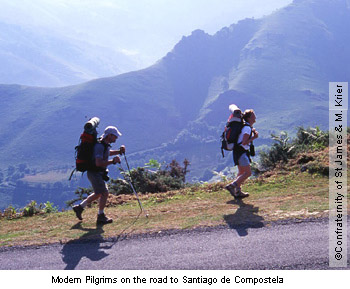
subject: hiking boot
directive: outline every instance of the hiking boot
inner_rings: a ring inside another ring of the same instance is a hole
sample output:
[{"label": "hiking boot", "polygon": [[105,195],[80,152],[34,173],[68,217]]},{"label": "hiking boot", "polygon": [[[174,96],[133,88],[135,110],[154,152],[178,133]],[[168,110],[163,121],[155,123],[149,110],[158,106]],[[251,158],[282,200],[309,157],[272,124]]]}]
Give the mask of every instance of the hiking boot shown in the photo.
[{"label": "hiking boot", "polygon": [[113,222],[113,220],[109,218],[106,217],[104,213],[100,214],[98,214],[97,221],[98,224],[108,224]]},{"label": "hiking boot", "polygon": [[238,190],[236,194],[235,198],[239,198],[240,199],[245,198],[249,196],[249,193],[242,192],[240,188],[238,188]]},{"label": "hiking boot", "polygon": [[230,193],[232,196],[236,198],[237,192],[238,192],[238,188],[236,183],[232,183],[224,187],[230,192]]},{"label": "hiking boot", "polygon": [[74,211],[76,215],[79,220],[82,220],[82,213],[84,210],[84,208],[80,205],[75,205],[77,206],[73,206],[73,211]]}]

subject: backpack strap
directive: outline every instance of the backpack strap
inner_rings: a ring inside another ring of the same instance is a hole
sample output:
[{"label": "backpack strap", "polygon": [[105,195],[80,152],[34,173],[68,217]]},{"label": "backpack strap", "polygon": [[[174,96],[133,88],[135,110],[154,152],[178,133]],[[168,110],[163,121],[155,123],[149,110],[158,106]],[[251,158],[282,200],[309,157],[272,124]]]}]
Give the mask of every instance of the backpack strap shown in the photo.
[{"label": "backpack strap", "polygon": [[[242,127],[242,130],[245,126],[249,126],[251,129],[250,135],[249,138],[252,136],[252,128],[250,124],[246,122],[245,121]],[[243,143],[241,142],[239,143],[237,143],[237,145],[241,145]]]},{"label": "backpack strap", "polygon": [[71,181],[71,179],[73,175],[76,170],[76,169],[75,167],[72,171],[68,180]]},{"label": "backpack strap", "polygon": [[105,154],[106,150],[110,147],[112,146],[109,144],[104,143],[101,138],[98,138],[96,143],[102,144],[104,146],[104,150],[103,154]]},{"label": "backpack strap", "polygon": [[[109,147],[111,147],[111,145],[109,144],[104,143],[101,138],[98,138],[96,141],[95,145],[98,144],[100,144],[104,146],[104,148],[103,155],[104,155]],[[95,162],[93,162],[93,166],[94,166],[92,170],[95,171],[104,171],[106,170],[96,166]]]}]

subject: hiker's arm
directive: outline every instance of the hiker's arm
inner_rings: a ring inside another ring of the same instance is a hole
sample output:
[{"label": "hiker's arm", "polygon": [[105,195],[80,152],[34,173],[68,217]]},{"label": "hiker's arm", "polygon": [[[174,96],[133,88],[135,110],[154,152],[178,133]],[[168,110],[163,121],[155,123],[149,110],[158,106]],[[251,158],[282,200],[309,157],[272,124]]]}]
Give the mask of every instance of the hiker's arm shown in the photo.
[{"label": "hiker's arm", "polygon": [[110,165],[118,163],[120,163],[120,158],[118,157],[116,157],[111,160],[106,161],[100,158],[96,158],[96,159],[95,163],[97,167],[100,167],[105,168]]},{"label": "hiker's arm", "polygon": [[249,134],[244,134],[243,137],[242,141],[242,145],[247,145],[253,140],[251,139]]},{"label": "hiker's arm", "polygon": [[254,127],[252,130],[253,134],[252,135],[252,140],[257,139],[259,136],[258,131],[254,130],[256,129]]},{"label": "hiker's arm", "polygon": [[244,134],[243,136],[242,145],[249,145],[254,139],[258,138],[258,133],[259,132],[255,131],[252,136],[251,138],[249,134]]},{"label": "hiker's arm", "polygon": [[253,127],[252,133],[253,131],[251,138],[249,134],[244,134],[243,136],[242,145],[249,145],[250,143],[251,142],[257,138],[258,138],[258,133]]},{"label": "hiker's arm", "polygon": [[125,153],[125,147],[126,146],[122,145],[119,150],[110,150],[110,156],[116,155],[120,155]]}]

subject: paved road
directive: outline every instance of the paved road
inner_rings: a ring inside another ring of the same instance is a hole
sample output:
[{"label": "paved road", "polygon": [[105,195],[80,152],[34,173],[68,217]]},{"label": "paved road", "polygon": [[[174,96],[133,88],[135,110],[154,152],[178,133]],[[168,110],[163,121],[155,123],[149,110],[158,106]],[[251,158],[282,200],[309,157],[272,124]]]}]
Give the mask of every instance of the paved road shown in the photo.
[{"label": "paved road", "polygon": [[296,222],[290,221],[283,224],[249,224],[241,226],[189,231],[172,233],[155,236],[141,236],[117,240],[97,240],[93,242],[73,242],[63,245],[54,245],[29,248],[1,249],[0,254],[0,269],[84,269],[99,270],[108,269],[119,270],[152,269],[156,270],[171,269],[199,269],[203,270],[214,269],[328,269],[328,220],[316,220],[304,222]]}]

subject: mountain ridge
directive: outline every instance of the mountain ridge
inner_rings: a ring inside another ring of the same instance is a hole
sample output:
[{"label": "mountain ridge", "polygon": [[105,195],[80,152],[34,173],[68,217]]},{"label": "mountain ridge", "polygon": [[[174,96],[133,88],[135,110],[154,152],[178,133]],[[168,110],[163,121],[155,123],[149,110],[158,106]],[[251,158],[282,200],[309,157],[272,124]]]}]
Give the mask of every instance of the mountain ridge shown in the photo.
[{"label": "mountain ridge", "polygon": [[[34,166],[49,169],[72,166],[74,162],[74,149],[86,118],[97,116],[101,118],[100,131],[110,124],[117,125],[123,134],[118,145],[125,143],[133,165],[142,165],[151,157],[162,160],[189,158],[192,164],[192,176],[194,180],[209,180],[211,171],[233,166],[230,158],[221,159],[219,137],[229,113],[228,105],[235,102],[241,109],[254,108],[258,117],[256,125],[261,137],[257,141],[257,145],[268,143],[271,132],[286,130],[292,133],[297,126],[319,126],[326,129],[328,122],[328,81],[348,81],[350,73],[349,68],[343,65],[350,57],[347,47],[349,33],[345,27],[350,27],[350,10],[347,0],[312,1],[301,0],[260,19],[246,19],[222,29],[212,36],[198,29],[184,38],[163,58],[148,68],[111,77],[102,78],[76,85],[57,88],[44,88],[10,85],[0,85],[0,93],[3,104],[0,111],[3,120],[0,126],[0,146],[4,153],[1,157],[2,167],[25,162]],[[332,17],[328,17],[330,9],[334,10]],[[147,150],[151,153],[140,155]],[[343,44],[335,47],[336,42]]]},{"label": "mountain ridge", "polygon": [[4,23],[0,19],[1,40],[0,45],[0,59],[2,63],[2,70],[0,74],[0,83],[7,84],[20,83],[23,85],[56,87],[77,84],[81,83],[90,79],[94,79],[104,76],[119,74],[126,71],[135,69],[137,66],[132,59],[122,53],[110,48],[99,45],[93,44],[83,40],[75,39],[65,35],[57,35],[43,28],[33,27],[25,27],[13,24]]}]

